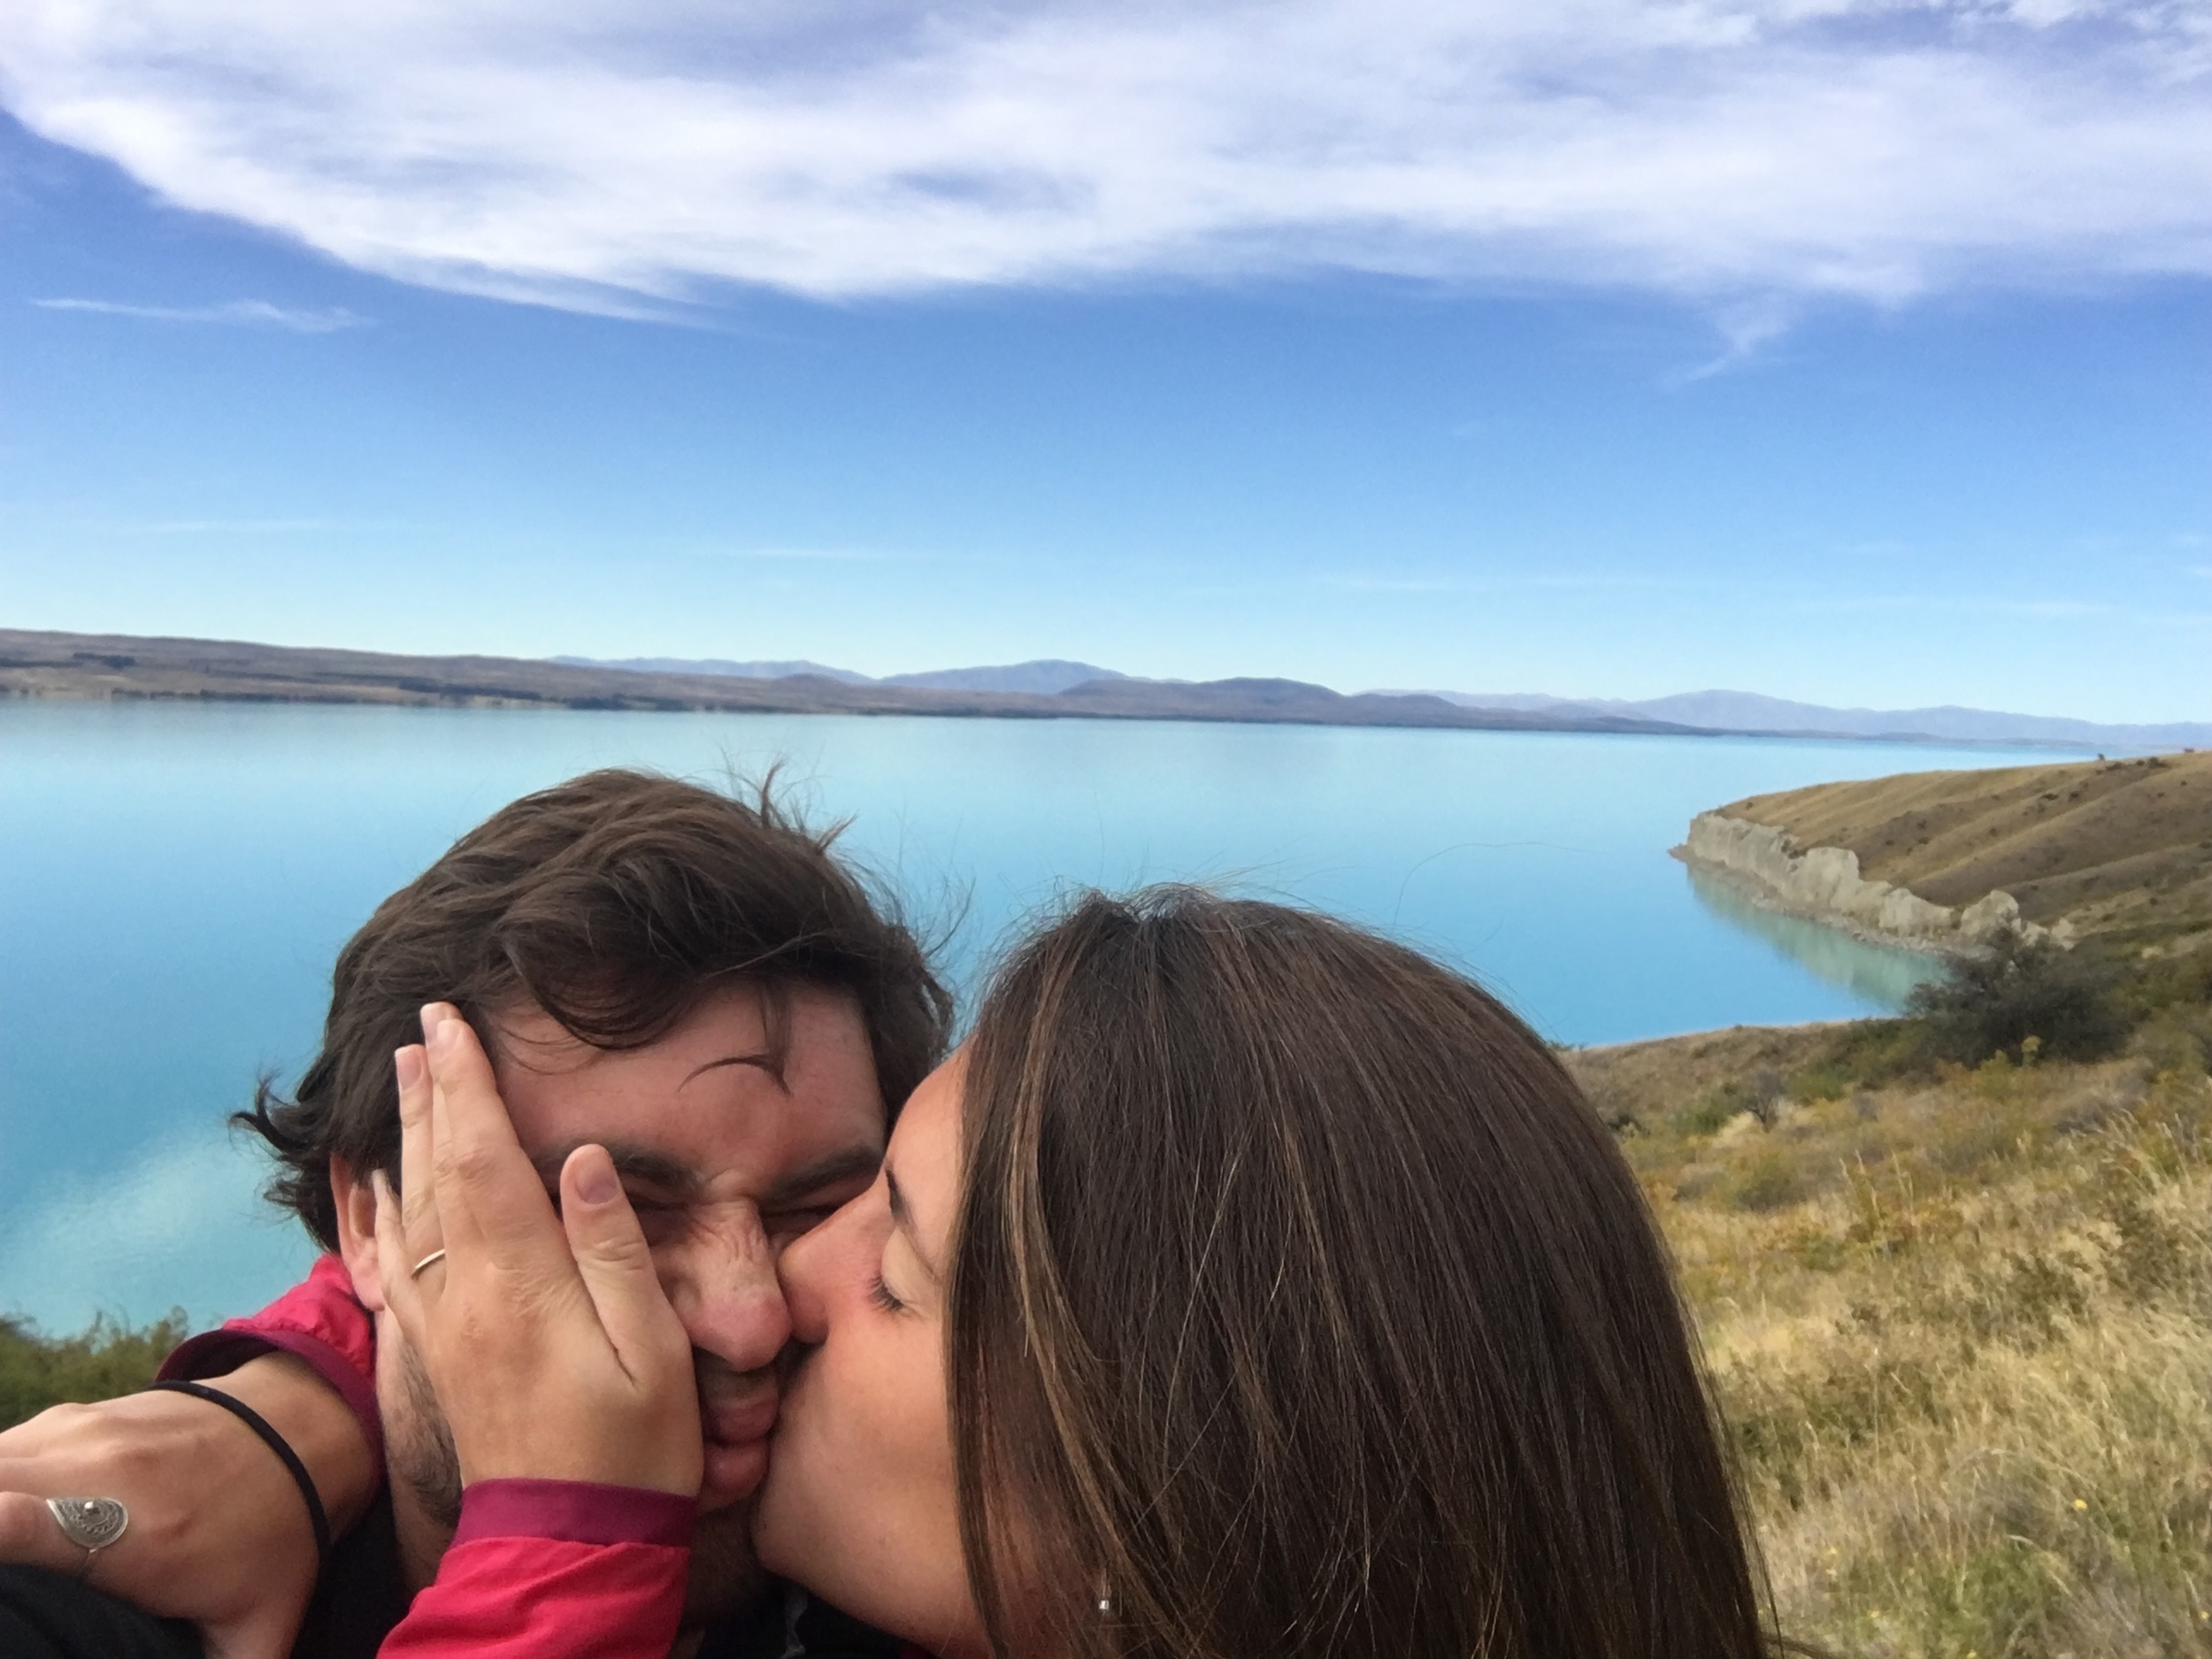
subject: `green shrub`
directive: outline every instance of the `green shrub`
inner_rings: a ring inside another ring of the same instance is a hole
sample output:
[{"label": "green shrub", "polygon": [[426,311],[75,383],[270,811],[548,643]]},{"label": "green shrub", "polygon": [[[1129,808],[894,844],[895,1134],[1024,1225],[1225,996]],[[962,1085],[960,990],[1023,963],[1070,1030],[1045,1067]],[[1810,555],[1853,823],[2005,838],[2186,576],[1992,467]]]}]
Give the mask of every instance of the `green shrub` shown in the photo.
[{"label": "green shrub", "polygon": [[2185,1077],[2201,1076],[2212,1064],[2212,1008],[2186,1009],[2169,1007],[2152,1017],[2138,1030],[2131,1049],[2148,1062],[2155,1072],[2169,1072]]},{"label": "green shrub", "polygon": [[1928,1058],[1925,1049],[1926,1034],[1920,1022],[1906,1019],[1880,1019],[1853,1022],[1837,1028],[1817,1053],[1787,1079],[1789,1095],[1805,1102],[1840,1099],[1860,1089],[1878,1087],[1925,1067]]},{"label": "green shrub", "polygon": [[2169,942],[2154,945],[2147,955],[2136,955],[2131,962],[2116,998],[2131,1020],[2140,1022],[2170,1010],[2200,1021],[2212,1012],[2212,940],[2198,939],[2193,948]]},{"label": "green shrub", "polygon": [[1804,1197],[1804,1187],[1796,1166],[1778,1149],[1763,1147],[1748,1152],[1733,1163],[1713,1190],[1713,1198],[1724,1208],[1754,1211],[1773,1210]]},{"label": "green shrub", "polygon": [[1710,1136],[1748,1107],[1741,1097],[1744,1092],[1733,1079],[1705,1093],[1672,1116],[1671,1123],[1676,1133],[1686,1136]]},{"label": "green shrub", "polygon": [[11,1427],[59,1402],[104,1400],[142,1388],[151,1380],[161,1360],[188,1332],[182,1311],[174,1310],[166,1318],[138,1330],[99,1317],[83,1333],[65,1338],[45,1338],[26,1323],[0,1317],[0,1428]]},{"label": "green shrub", "polygon": [[[2115,1052],[2129,1035],[2130,1025],[2116,996],[2120,977],[2114,966],[2085,947],[2070,952],[2047,942],[2028,942],[2014,937],[1987,955],[1955,961],[1946,979],[1917,987],[1906,1003],[1907,1014],[1923,1027],[1927,1055],[1971,1066],[1999,1052],[2016,1057],[2099,1058]],[[2023,1056],[2023,1045],[2032,1037],[2038,1042]]]}]

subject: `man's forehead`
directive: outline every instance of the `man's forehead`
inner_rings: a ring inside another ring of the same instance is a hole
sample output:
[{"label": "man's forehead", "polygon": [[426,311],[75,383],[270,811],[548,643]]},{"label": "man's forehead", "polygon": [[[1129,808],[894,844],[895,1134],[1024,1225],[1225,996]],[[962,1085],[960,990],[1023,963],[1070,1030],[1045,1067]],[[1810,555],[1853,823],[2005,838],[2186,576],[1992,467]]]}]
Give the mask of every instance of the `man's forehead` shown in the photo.
[{"label": "man's forehead", "polygon": [[495,1062],[536,1071],[585,1070],[626,1063],[679,1068],[703,1055],[726,1050],[732,1055],[765,1056],[788,1041],[792,1002],[806,1002],[810,1025],[819,1025],[819,999],[827,995],[830,1008],[841,1008],[857,1021],[858,1010],[849,999],[822,993],[776,992],[752,981],[739,981],[708,993],[664,1031],[647,1042],[612,1048],[588,1043],[536,1002],[526,1000],[496,1010],[488,1016]]},{"label": "man's forehead", "polygon": [[583,1043],[536,1007],[510,1011],[496,1020],[495,1070],[523,1146],[537,1164],[557,1170],[568,1151],[588,1141],[606,1146],[626,1174],[664,1186],[703,1186],[733,1173],[772,1185],[820,1161],[880,1154],[884,1114],[864,1029],[852,1000],[826,994],[795,995],[780,1053],[771,1052],[761,997],[754,987],[733,987],[707,1001],[656,1041],[632,1048],[603,1049]]}]

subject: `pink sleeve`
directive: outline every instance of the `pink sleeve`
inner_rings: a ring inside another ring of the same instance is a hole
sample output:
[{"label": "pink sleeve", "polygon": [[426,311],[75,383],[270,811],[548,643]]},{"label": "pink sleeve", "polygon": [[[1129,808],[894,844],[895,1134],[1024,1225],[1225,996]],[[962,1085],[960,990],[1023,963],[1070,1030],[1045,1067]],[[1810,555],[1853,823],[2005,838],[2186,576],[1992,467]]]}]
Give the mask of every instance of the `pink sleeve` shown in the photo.
[{"label": "pink sleeve", "polygon": [[272,1349],[291,1353],[306,1363],[343,1398],[360,1423],[375,1468],[383,1464],[382,1432],[374,1394],[375,1337],[373,1317],[355,1295],[350,1279],[340,1256],[327,1253],[317,1261],[307,1279],[250,1318],[228,1320],[220,1327],[187,1340],[170,1354],[159,1371],[160,1379],[198,1379],[219,1376]]},{"label": "pink sleeve", "polygon": [[683,1607],[695,1502],[674,1494],[573,1482],[503,1479],[476,1483],[465,1491],[460,1523],[434,1583],[416,1597],[408,1616],[379,1648],[380,1659],[664,1659],[677,1638]]}]

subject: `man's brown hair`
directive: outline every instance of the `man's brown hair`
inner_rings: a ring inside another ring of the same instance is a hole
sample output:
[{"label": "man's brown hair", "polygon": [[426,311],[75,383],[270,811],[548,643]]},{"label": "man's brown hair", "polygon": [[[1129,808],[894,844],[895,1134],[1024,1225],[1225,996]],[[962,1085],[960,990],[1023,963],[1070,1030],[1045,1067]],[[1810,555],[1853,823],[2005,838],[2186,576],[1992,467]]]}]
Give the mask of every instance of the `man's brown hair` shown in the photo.
[{"label": "man's brown hair", "polygon": [[1329,918],[1279,906],[1162,888],[1125,902],[1092,895],[1010,958],[980,1008],[964,1071],[965,1174],[949,1274],[949,1390],[964,1548],[994,1652],[1224,1659],[1755,1659],[1767,1645],[1755,1573],[1690,1333],[1644,1197],[1609,1136],[1548,1048],[1478,985],[1408,949]]},{"label": "man's brown hair", "polygon": [[803,982],[852,995],[869,1031],[879,1085],[893,1113],[943,1053],[952,1006],[916,938],[830,850],[838,831],[811,832],[780,806],[765,783],[748,800],[641,771],[603,770],[514,801],[465,835],[415,880],[386,900],[339,954],[321,1048],[288,1102],[263,1083],[252,1109],[234,1118],[266,1140],[280,1164],[269,1197],[295,1212],[326,1248],[338,1244],[328,1167],[334,1155],[362,1174],[379,1167],[396,1176],[399,1141],[393,1051],[419,1038],[418,1011],[427,1001],[451,1001],[490,1043],[489,1015],[534,1003],[579,1040],[602,1048],[637,1048],[658,1039],[718,987],[751,983],[769,991],[772,1035],[781,987]]}]

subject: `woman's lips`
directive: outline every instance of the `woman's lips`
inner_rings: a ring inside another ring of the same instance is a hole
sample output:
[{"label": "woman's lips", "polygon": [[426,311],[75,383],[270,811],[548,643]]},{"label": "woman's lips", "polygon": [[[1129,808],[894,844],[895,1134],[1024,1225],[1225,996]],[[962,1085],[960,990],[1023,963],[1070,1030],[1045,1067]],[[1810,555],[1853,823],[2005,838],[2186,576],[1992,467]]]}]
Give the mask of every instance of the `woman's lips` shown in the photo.
[{"label": "woman's lips", "polygon": [[704,1461],[700,1502],[702,1511],[718,1509],[750,1495],[764,1477],[767,1464],[767,1438],[776,1424],[780,1404],[777,1392],[772,1387],[740,1398],[702,1402],[702,1424],[704,1443]]}]

